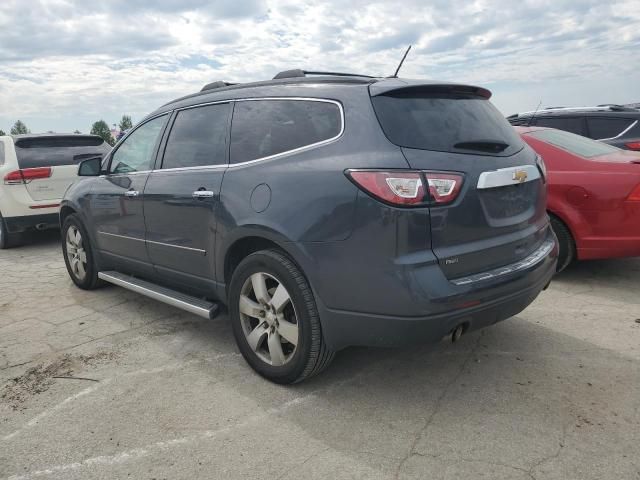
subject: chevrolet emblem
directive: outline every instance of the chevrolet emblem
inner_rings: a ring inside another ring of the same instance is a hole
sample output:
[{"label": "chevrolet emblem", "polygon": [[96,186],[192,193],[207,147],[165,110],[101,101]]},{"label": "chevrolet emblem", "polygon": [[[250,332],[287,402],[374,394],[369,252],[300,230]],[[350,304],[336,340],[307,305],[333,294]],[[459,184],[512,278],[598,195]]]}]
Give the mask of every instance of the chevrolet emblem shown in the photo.
[{"label": "chevrolet emblem", "polygon": [[519,182],[517,183],[521,183],[525,182],[528,177],[528,175],[526,171],[522,170],[517,170],[513,172],[513,180]]}]

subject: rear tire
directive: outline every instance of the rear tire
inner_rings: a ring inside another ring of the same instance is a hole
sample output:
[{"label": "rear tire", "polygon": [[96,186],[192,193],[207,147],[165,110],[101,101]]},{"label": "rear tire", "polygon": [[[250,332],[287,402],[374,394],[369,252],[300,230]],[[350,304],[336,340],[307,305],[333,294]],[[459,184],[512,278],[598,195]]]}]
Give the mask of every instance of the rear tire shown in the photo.
[{"label": "rear tire", "polygon": [[571,233],[565,224],[555,216],[550,216],[550,223],[559,243],[559,248],[558,261],[556,269],[556,273],[560,273],[575,260],[576,254],[576,250],[575,243],[571,234]]},{"label": "rear tire", "polygon": [[269,380],[281,384],[292,384],[313,376],[324,370],[334,357],[334,352],[329,349],[324,340],[314,296],[306,279],[298,268],[288,257],[278,250],[263,250],[248,255],[233,272],[229,292],[229,313],[236,342],[244,358],[255,371]]},{"label": "rear tire", "polygon": [[95,254],[86,230],[79,218],[76,214],[71,214],[65,218],[62,228],[61,235],[63,255],[67,270],[72,280],[80,289],[91,290],[101,286],[102,282],[98,278],[98,266],[96,260]]},{"label": "rear tire", "polygon": [[5,223],[4,219],[0,214],[0,249],[6,249],[18,246],[22,243],[22,235],[19,233],[9,233]]}]

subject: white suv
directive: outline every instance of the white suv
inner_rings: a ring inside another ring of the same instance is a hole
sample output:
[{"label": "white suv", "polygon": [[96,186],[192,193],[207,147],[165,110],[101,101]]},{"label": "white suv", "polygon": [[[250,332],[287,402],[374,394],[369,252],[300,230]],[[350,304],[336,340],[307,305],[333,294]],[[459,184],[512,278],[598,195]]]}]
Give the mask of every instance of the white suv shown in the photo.
[{"label": "white suv", "polygon": [[18,245],[24,232],[28,230],[54,228],[59,225],[59,207],[61,199],[69,186],[77,177],[77,166],[80,161],[97,156],[101,157],[110,151],[110,147],[102,138],[92,135],[83,135],[39,134],[30,135],[0,136],[0,249]]}]

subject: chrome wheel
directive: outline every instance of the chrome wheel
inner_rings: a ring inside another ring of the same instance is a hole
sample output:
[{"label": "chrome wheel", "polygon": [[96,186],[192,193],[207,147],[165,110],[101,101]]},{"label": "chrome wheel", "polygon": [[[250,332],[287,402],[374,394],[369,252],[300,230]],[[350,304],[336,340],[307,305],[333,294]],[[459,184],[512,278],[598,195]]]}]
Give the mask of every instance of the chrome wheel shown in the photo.
[{"label": "chrome wheel", "polygon": [[248,344],[251,349],[261,360],[270,365],[277,366],[283,366],[293,358],[299,341],[299,327],[298,318],[290,294],[281,282],[270,274],[259,272],[251,275],[245,282],[240,292],[239,307],[241,326]]},{"label": "chrome wheel", "polygon": [[84,248],[82,236],[79,230],[76,226],[72,225],[67,229],[66,240],[66,248],[67,256],[72,273],[79,281],[83,281],[86,277],[87,263],[87,256]]}]

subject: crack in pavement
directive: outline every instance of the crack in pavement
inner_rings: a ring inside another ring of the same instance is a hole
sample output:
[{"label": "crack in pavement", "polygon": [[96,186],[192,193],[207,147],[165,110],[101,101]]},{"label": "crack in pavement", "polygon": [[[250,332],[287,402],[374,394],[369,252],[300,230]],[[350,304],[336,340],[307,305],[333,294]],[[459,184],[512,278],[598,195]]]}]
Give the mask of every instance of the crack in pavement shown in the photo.
[{"label": "crack in pavement", "polygon": [[449,383],[445,385],[442,392],[436,400],[435,407],[423,426],[417,433],[408,452],[400,461],[396,469],[394,477],[397,480],[404,465],[415,453],[416,455],[415,448],[437,415],[449,390],[458,380],[465,370],[470,361],[476,353],[480,345],[481,340],[484,336],[485,330],[481,330],[475,344],[470,350],[466,358],[464,359],[458,372]]}]

